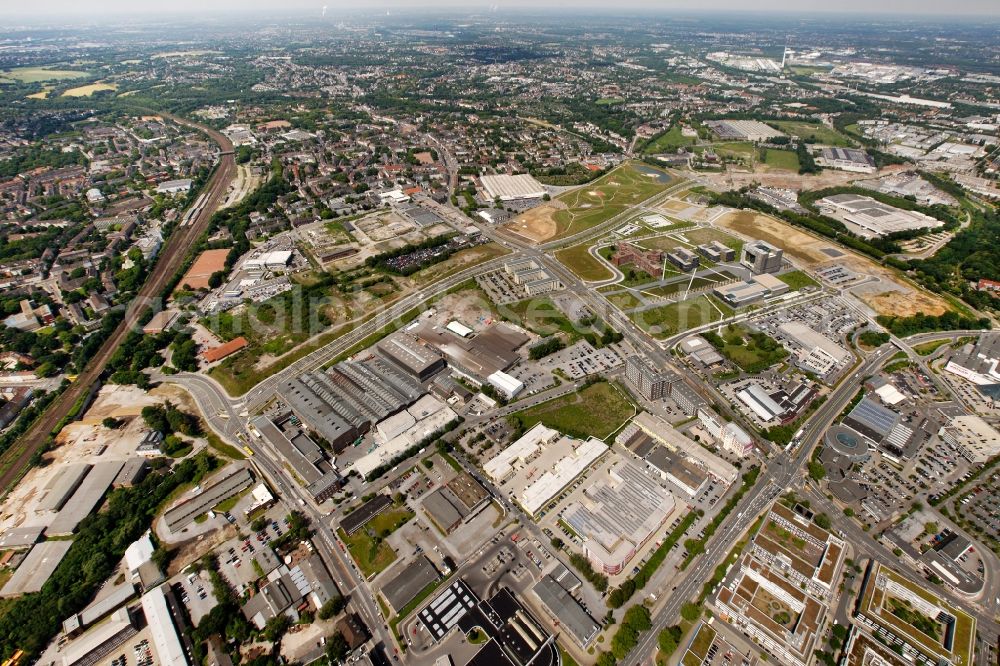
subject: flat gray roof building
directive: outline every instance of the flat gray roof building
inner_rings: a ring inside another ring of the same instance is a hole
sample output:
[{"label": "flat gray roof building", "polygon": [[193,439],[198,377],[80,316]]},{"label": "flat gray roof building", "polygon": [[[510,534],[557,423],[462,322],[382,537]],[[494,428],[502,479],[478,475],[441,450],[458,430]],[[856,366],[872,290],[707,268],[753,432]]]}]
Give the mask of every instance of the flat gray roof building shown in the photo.
[{"label": "flat gray roof building", "polygon": [[444,367],[444,360],[438,352],[424,344],[414,335],[404,332],[390,337],[377,344],[378,350],[390,360],[402,369],[422,381],[429,378]]},{"label": "flat gray roof building", "polygon": [[124,461],[99,462],[92,468],[71,498],[66,503],[46,530],[46,536],[60,536],[72,534],[80,522],[89,515],[100,504],[124,465]]},{"label": "flat gray roof building", "polygon": [[385,583],[381,588],[381,593],[392,608],[398,612],[417,596],[422,590],[440,577],[438,572],[426,556],[422,555],[406,566],[393,578]]},{"label": "flat gray roof building", "polygon": [[34,546],[11,577],[0,591],[0,597],[7,598],[40,591],[42,587],[55,570],[72,545],[73,541],[67,540],[44,541]]},{"label": "flat gray roof building", "polygon": [[0,550],[11,550],[28,549],[38,541],[45,529],[44,526],[36,526],[32,527],[16,527],[5,530],[0,538]]},{"label": "flat gray roof building", "polygon": [[392,505],[392,501],[387,495],[379,494],[369,500],[343,518],[340,523],[341,528],[349,535],[354,533],[369,521],[387,508]]},{"label": "flat gray roof building", "polygon": [[59,511],[80,485],[92,466],[86,463],[71,463],[61,466],[44,487],[45,494],[38,504],[37,511]]},{"label": "flat gray roof building", "polygon": [[550,576],[546,575],[531,589],[552,617],[559,622],[560,627],[581,647],[587,647],[600,630],[600,626],[587,612],[575,598],[558,582]]},{"label": "flat gray roof building", "polygon": [[207,512],[222,501],[249,487],[253,482],[253,477],[248,468],[241,465],[233,465],[214,477],[211,483],[203,487],[202,491],[197,496],[184,500],[167,511],[164,515],[165,524],[174,533],[192,521],[198,516]]}]

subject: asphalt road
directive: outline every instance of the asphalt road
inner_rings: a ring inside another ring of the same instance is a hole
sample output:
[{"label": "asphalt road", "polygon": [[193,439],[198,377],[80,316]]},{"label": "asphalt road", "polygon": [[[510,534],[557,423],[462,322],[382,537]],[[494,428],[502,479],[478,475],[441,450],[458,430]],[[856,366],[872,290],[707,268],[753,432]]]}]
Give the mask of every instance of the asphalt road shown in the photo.
[{"label": "asphalt road", "polygon": [[222,152],[217,166],[203,190],[202,206],[188,225],[177,227],[169,237],[152,271],[137,296],[128,304],[124,319],[90,360],[71,385],[53,401],[42,415],[15,444],[0,456],[0,488],[5,493],[19,480],[28,467],[33,456],[43,447],[49,436],[82,398],[100,381],[107,363],[133,327],[138,325],[140,314],[147,305],[156,304],[160,294],[182,265],[187,255],[207,228],[211,218],[225,197],[236,171],[230,140],[214,129],[165,113],[161,114],[177,123],[201,130],[220,146]]}]

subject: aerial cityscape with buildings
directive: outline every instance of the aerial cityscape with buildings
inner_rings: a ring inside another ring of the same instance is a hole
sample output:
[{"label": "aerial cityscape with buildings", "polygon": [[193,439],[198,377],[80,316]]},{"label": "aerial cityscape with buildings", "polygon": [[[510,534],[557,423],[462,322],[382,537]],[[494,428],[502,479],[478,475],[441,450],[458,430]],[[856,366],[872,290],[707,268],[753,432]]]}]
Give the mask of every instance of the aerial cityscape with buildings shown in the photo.
[{"label": "aerial cityscape with buildings", "polygon": [[0,7],[0,585],[0,662],[5,666],[263,666],[325,664],[448,666],[997,666],[1000,653],[1000,27],[997,16],[914,16],[672,11],[668,4],[571,12],[564,6],[297,7],[134,13],[109,0],[82,16]]}]

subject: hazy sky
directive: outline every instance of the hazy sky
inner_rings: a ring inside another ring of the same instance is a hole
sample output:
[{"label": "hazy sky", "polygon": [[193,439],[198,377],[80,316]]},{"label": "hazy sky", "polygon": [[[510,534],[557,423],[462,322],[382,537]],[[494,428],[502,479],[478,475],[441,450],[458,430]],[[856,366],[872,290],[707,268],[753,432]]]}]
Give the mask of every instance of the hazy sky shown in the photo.
[{"label": "hazy sky", "polygon": [[999,0],[861,0],[736,0],[623,0],[610,4],[605,0],[431,0],[247,0],[170,0],[163,2],[152,0],[34,0],[30,2],[18,2],[14,0],[0,0],[0,18],[5,15],[130,14],[141,13],[268,10],[279,11],[321,9],[325,3],[329,6],[328,13],[335,13],[339,8],[355,12],[359,9],[383,10],[389,8],[413,10],[423,8],[455,8],[467,13],[489,8],[494,3],[500,10],[582,8],[598,10],[613,7],[617,10],[627,8],[668,11],[672,9],[689,10],[785,11],[793,12],[834,11],[842,13],[867,12],[899,14],[998,15]]}]

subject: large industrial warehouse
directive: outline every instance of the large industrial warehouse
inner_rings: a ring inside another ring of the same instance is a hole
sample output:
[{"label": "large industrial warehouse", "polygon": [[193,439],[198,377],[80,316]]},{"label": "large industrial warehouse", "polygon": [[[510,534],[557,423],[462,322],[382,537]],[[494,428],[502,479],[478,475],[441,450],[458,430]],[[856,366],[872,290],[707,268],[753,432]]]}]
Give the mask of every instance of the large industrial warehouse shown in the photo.
[{"label": "large industrial warehouse", "polygon": [[620,573],[641,547],[666,521],[675,508],[674,497],[661,487],[657,480],[635,463],[623,459],[608,470],[607,475],[591,478],[580,501],[570,506],[564,513],[564,519],[583,540],[585,553],[597,570],[609,575]]},{"label": "large industrial warehouse", "polygon": [[816,202],[821,211],[844,223],[851,231],[865,238],[877,238],[898,232],[922,229],[936,229],[943,226],[943,222],[917,211],[908,211],[882,203],[870,197],[856,194],[838,194],[821,199]]},{"label": "large industrial warehouse", "polygon": [[486,175],[481,177],[482,186],[491,199],[499,198],[502,202],[520,199],[526,199],[541,198],[547,193],[545,187],[529,174],[511,175]]}]

